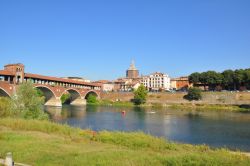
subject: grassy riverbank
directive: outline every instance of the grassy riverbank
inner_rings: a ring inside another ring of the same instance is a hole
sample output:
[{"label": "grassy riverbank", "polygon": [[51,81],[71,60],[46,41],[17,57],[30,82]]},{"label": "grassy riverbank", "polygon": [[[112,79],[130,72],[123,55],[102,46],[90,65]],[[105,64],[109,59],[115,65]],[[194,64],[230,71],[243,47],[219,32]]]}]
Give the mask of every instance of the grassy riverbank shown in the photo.
[{"label": "grassy riverbank", "polygon": [[172,109],[187,110],[205,111],[227,111],[244,112],[250,112],[250,106],[246,105],[241,105],[243,106],[237,105],[226,105],[220,104],[222,105],[208,104],[188,104],[184,103],[186,104],[171,104],[167,106]]},{"label": "grassy riverbank", "polygon": [[238,152],[234,153],[224,149],[219,149],[213,150],[206,146],[195,146],[184,144],[180,144],[169,142],[165,140],[136,132],[136,133],[111,132],[103,131],[96,133],[89,130],[83,130],[63,125],[56,124],[46,121],[11,119],[0,119],[0,158],[4,158],[7,152],[13,152],[14,161],[35,165],[119,165],[203,165],[223,165],[232,166],[236,165],[240,166],[246,165],[250,165],[250,158]]},{"label": "grassy riverbank", "polygon": [[158,109],[167,108],[179,110],[187,110],[206,111],[226,111],[245,112],[250,112],[250,105],[239,105],[219,104],[207,104],[187,103],[177,103],[179,104],[173,103],[166,104],[156,103],[147,103],[142,105],[136,106],[131,102],[125,101],[113,101],[105,100],[101,100],[97,102],[99,103],[91,104],[89,105],[104,106],[108,106],[127,107],[138,107],[147,108]]}]

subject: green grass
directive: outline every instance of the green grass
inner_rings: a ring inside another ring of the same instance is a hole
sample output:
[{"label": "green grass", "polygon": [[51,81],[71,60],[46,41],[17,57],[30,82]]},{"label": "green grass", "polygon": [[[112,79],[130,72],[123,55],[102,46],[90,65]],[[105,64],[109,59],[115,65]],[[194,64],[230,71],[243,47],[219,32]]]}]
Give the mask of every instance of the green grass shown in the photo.
[{"label": "green grass", "polygon": [[132,107],[136,106],[131,102],[127,101],[116,101],[104,100],[100,100],[96,103],[87,103],[90,105],[106,106],[117,106],[128,107]]},{"label": "green grass", "polygon": [[66,125],[61,125],[46,121],[14,119],[6,118],[8,119],[0,119],[0,158],[4,158],[7,152],[12,152],[14,161],[34,165],[105,165],[109,166],[116,165],[122,166],[131,165],[149,165],[158,166],[156,165],[182,166],[191,165],[210,166],[214,165],[239,166],[250,165],[250,158],[243,155],[238,152],[236,154],[224,149],[219,149],[213,150],[204,145],[198,146],[194,146],[186,144],[179,144],[167,141],[161,138],[158,138],[138,132],[131,132],[127,133],[123,132],[113,132],[103,131],[96,133],[90,130],[83,130],[70,127]]},{"label": "green grass", "polygon": [[169,108],[174,109],[176,109],[190,110],[203,111],[228,111],[245,112],[250,112],[250,109],[248,108],[241,108],[240,106],[236,105],[217,105],[213,104],[215,105],[209,104],[173,104],[169,105]]},{"label": "green grass", "polygon": [[92,104],[88,104],[90,105],[103,106],[107,106],[126,107],[138,107],[147,108],[158,109],[162,109],[166,107],[173,109],[189,110],[204,111],[227,111],[246,112],[250,112],[250,109],[248,108],[241,107],[238,105],[219,104],[195,104],[187,103],[171,104],[165,105],[161,103],[147,103],[137,106],[132,103],[133,102],[123,101],[117,101],[103,100],[99,100],[98,103]]}]

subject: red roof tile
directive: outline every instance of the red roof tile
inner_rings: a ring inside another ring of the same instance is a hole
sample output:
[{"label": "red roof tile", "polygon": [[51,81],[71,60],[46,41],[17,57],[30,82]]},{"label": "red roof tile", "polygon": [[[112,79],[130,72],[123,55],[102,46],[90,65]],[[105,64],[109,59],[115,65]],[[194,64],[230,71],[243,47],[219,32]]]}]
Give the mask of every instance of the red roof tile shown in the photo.
[{"label": "red roof tile", "polygon": [[0,75],[4,75],[8,76],[12,75],[10,76],[14,75],[14,73],[10,71],[6,70],[0,70]]},{"label": "red roof tile", "polygon": [[101,86],[100,84],[96,83],[88,83],[81,81],[74,80],[61,78],[56,77],[46,76],[35,74],[29,73],[25,73],[25,77],[30,78],[42,79],[43,80],[56,81],[66,83],[70,83],[82,85],[93,86]]}]

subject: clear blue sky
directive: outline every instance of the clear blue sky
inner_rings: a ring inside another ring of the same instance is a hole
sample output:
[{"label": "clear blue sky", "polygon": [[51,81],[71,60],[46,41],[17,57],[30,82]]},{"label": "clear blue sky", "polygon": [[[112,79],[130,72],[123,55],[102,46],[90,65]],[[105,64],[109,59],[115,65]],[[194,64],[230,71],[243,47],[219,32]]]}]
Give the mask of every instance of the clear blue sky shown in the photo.
[{"label": "clear blue sky", "polygon": [[133,58],[141,74],[147,74],[157,71],[168,73],[172,77],[187,75],[193,72],[211,70],[221,71],[225,69],[250,68],[250,0],[66,0],[0,0],[0,68],[5,64],[21,62],[26,65],[26,72],[55,76],[82,76],[93,80],[104,79],[114,79],[121,76],[125,76],[125,71],[128,67]]}]

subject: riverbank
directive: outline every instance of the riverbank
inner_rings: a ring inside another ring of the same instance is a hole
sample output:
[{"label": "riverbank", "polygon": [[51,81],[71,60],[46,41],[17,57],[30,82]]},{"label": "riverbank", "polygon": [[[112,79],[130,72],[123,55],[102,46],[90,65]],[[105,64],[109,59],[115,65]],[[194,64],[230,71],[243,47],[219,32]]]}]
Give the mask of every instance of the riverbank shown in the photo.
[{"label": "riverbank", "polygon": [[[233,111],[246,112],[250,112],[250,92],[202,92],[202,100],[196,101],[188,101],[183,98],[187,93],[164,93],[149,93],[147,98],[147,102],[139,107],[154,108],[161,108],[161,107],[165,108],[167,107],[173,109],[181,109],[203,111],[209,110],[214,111]],[[130,101],[133,99],[133,93],[129,92],[124,93],[114,92],[111,92],[102,94],[102,100],[95,105],[110,106],[119,106],[132,107],[136,106]]]},{"label": "riverbank", "polygon": [[250,158],[239,152],[233,152],[223,149],[212,149],[204,145],[200,146],[196,146],[185,144],[174,143],[165,140],[141,133],[135,132],[126,133],[122,132],[107,132],[109,131],[94,132],[90,130],[82,130],[77,128],[73,128],[66,125],[61,125],[46,121],[14,119],[10,119],[0,119],[0,158],[3,158],[7,152],[12,152],[15,161],[34,165],[228,165],[235,165],[244,166],[250,164]]},{"label": "riverbank", "polygon": [[[198,104],[214,104],[233,105],[250,105],[250,92],[202,92],[202,100],[195,102]],[[187,93],[183,92],[169,93],[171,92],[160,92],[158,93],[148,93],[147,102],[148,103],[172,104],[186,103],[190,103],[191,102],[183,98]],[[109,92],[105,93],[102,93],[101,96],[102,100],[116,101],[129,102],[134,96],[132,92]]]},{"label": "riverbank", "polygon": [[89,105],[98,106],[106,106],[125,107],[139,107],[149,109],[159,109],[168,108],[178,110],[185,110],[194,111],[192,110],[199,111],[226,111],[245,112],[250,112],[250,105],[240,105],[220,104],[201,104],[193,102],[187,103],[177,103],[179,104],[173,103],[166,104],[158,103],[148,103],[140,105],[134,105],[134,103],[126,101],[113,101],[105,100],[101,100],[97,103],[93,104],[89,104]]}]

